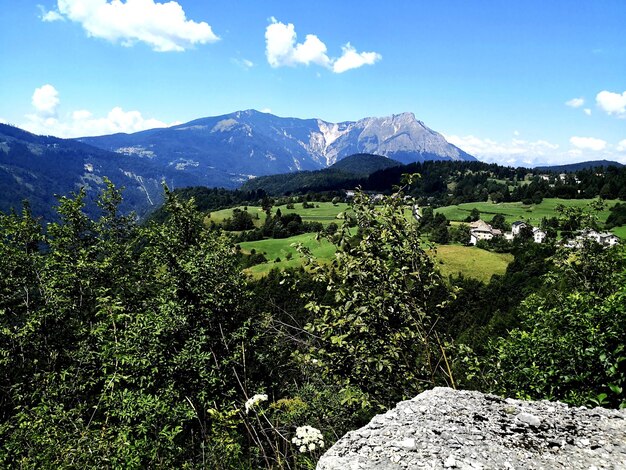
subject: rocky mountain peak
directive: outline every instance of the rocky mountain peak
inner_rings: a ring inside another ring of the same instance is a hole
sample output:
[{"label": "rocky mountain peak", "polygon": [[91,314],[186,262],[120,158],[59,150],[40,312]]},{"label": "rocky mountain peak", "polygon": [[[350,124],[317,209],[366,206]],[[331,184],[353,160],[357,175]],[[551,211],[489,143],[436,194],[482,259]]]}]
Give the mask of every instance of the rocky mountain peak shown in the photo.
[{"label": "rocky mountain peak", "polygon": [[474,160],[474,158],[446,141],[442,135],[428,128],[411,111],[384,117],[370,117],[359,120],[334,123],[318,119],[306,119],[282,117],[249,109],[223,115],[198,119],[169,128],[155,129],[127,135],[115,135],[84,138],[79,140],[103,149],[128,155],[143,155],[149,152],[153,163],[175,168],[180,173],[192,173],[200,179],[212,180],[211,175],[219,172],[232,180],[232,187],[248,177],[325,168],[350,155],[357,154],[377,154],[406,163],[428,160]]}]

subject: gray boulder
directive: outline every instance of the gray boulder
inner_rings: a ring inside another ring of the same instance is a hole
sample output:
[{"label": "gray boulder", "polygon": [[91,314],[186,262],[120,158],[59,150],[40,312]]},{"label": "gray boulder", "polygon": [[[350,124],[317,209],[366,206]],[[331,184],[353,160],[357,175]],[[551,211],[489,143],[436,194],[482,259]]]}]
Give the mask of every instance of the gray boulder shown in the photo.
[{"label": "gray boulder", "polygon": [[470,391],[458,391],[447,388],[436,388],[421,394],[409,401],[400,402],[394,409],[375,417],[365,427],[347,434],[324,454],[317,465],[317,470],[351,470],[370,469],[389,470],[412,469],[578,469],[590,470],[611,469],[626,470],[626,410],[591,409],[571,407],[559,402],[514,400]]}]

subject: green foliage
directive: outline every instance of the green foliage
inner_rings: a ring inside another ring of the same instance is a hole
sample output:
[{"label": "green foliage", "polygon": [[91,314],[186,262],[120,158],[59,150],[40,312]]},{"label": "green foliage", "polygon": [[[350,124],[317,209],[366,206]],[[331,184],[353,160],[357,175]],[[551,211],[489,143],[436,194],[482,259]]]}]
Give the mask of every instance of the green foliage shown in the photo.
[{"label": "green foliage", "polygon": [[349,229],[350,222],[345,219],[339,236],[332,239],[338,248],[332,266],[317,263],[312,257],[308,262],[316,281],[326,285],[334,297],[324,302],[314,298],[307,306],[313,317],[307,329],[315,340],[302,360],[315,360],[320,374],[327,380],[358,389],[362,393],[356,399],[368,406],[388,406],[400,399],[412,396],[432,384],[442,380],[439,344],[431,329],[437,310],[434,300],[444,288],[431,258],[426,252],[416,225],[406,221],[400,192],[385,199],[381,206],[373,206],[365,194],[358,192],[353,205],[354,219],[361,235],[354,240]]},{"label": "green foliage", "polygon": [[461,224],[451,227],[450,231],[450,241],[464,245],[468,245],[471,237],[470,232],[470,227],[466,224]]},{"label": "green foliage", "polygon": [[528,398],[543,398],[560,399],[575,404],[593,404],[626,407],[626,355],[623,348],[626,342],[626,251],[622,246],[604,250],[593,244],[587,244],[580,253],[558,253],[562,257],[557,271],[548,277],[545,290],[529,296],[518,309],[522,325],[492,344],[491,353],[486,359],[488,381],[500,393]]},{"label": "green foliage", "polygon": [[565,232],[570,233],[583,228],[588,228],[599,229],[599,220],[598,213],[606,207],[603,199],[590,201],[587,206],[566,206],[562,204],[558,204],[555,209],[558,215],[559,225],[560,229]]},{"label": "green foliage", "polygon": [[611,228],[626,225],[626,204],[622,203],[619,203],[614,206],[610,208],[610,214],[606,221],[606,227],[610,229]]},{"label": "green foliage", "polygon": [[[626,250],[587,243],[580,252],[558,251],[550,244],[516,243],[510,248],[515,258],[457,245],[441,246],[443,269],[454,269],[453,262],[471,264],[473,270],[498,271],[489,284],[466,278],[441,279],[419,225],[447,228],[447,218],[425,206],[420,224],[407,217],[401,191],[375,205],[360,191],[339,227],[330,223],[318,243],[311,234],[285,240],[268,239],[233,247],[231,239],[218,230],[208,230],[192,199],[185,201],[167,190],[164,222],[141,226],[119,211],[121,194],[109,181],[97,202],[101,214],[96,220],[85,215],[86,192],[59,199],[58,220],[43,229],[26,204],[21,214],[0,215],[0,462],[2,468],[314,468],[320,446],[300,452],[292,440],[298,427],[312,426],[320,430],[326,445],[368,420],[372,414],[435,384],[459,384],[523,397],[564,399],[573,403],[625,406],[626,368]],[[261,279],[245,279],[240,265],[278,257],[274,267],[299,266],[302,259],[284,243],[308,243],[299,249],[308,267],[272,273]],[[308,222],[295,209],[270,211],[274,202],[267,197],[265,229],[290,233]],[[564,221],[594,219],[583,209],[563,213]],[[246,408],[244,401],[262,390],[268,401]],[[449,230],[458,242],[467,235],[467,225]]]},{"label": "green foliage", "polygon": [[254,228],[254,223],[252,217],[247,210],[234,209],[232,219],[225,219],[223,222],[223,226],[224,230],[231,231],[239,231],[248,230]]},{"label": "green foliage", "polygon": [[99,199],[102,216],[94,222],[83,214],[84,192],[59,201],[60,222],[49,225],[45,237],[29,214],[3,216],[0,250],[9,263],[2,263],[1,289],[14,295],[2,295],[0,309],[2,398],[0,432],[0,465],[29,468],[52,467],[94,467],[108,461],[112,467],[137,468],[151,467],[172,468],[201,462],[203,449],[208,442],[206,408],[235,394],[236,388],[233,368],[241,362],[236,345],[246,330],[241,306],[246,296],[237,261],[226,239],[203,229],[202,219],[189,202],[184,204],[168,193],[168,208],[172,215],[165,225],[140,228],[131,217],[121,216],[117,210],[121,197],[110,183]]}]

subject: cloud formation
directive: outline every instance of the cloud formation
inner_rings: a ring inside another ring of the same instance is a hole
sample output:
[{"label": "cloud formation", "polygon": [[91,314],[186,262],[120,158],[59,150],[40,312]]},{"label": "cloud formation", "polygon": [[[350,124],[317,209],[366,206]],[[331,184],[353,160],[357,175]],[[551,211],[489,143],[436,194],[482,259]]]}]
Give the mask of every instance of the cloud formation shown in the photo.
[{"label": "cloud formation", "polygon": [[499,142],[495,140],[487,138],[480,138],[472,135],[464,136],[449,135],[445,136],[448,141],[485,162],[496,162],[500,164],[515,166],[532,166],[543,163],[554,161],[558,158],[558,153],[559,145],[544,140],[530,141],[518,138],[519,134],[516,130],[515,137],[509,142]]},{"label": "cloud formation", "polygon": [[37,112],[40,116],[47,117],[52,117],[57,115],[57,108],[60,102],[57,90],[50,84],[46,84],[39,88],[36,88],[32,96],[31,101]]},{"label": "cloud formation", "polygon": [[584,105],[585,101],[584,98],[580,97],[582,98],[574,98],[564,103],[566,105],[573,108],[578,108]]},{"label": "cloud formation", "polygon": [[42,21],[55,21],[66,19],[80,23],[89,36],[104,39],[114,43],[120,42],[125,46],[131,46],[138,42],[147,43],[157,52],[182,51],[194,45],[211,43],[220,40],[207,23],[188,20],[182,7],[177,2],[157,3],[153,0],[110,0],[57,0],[57,9],[43,14]]},{"label": "cloud formation", "polygon": [[609,115],[615,115],[620,118],[626,118],[626,91],[620,94],[608,91],[600,91],[596,97],[596,104]]},{"label": "cloud formation", "polygon": [[243,58],[231,58],[231,62],[241,68],[245,70],[249,70],[250,68],[254,67],[254,63],[251,61],[247,59]]},{"label": "cloud formation", "polygon": [[607,142],[601,139],[590,137],[582,137],[574,136],[570,138],[570,144],[578,149],[585,150],[599,151],[604,150],[607,146]]},{"label": "cloud formation", "polygon": [[129,133],[159,127],[166,127],[175,123],[167,124],[159,120],[151,118],[144,118],[140,112],[135,110],[125,111],[120,107],[114,107],[105,117],[94,117],[90,111],[83,109],[75,110],[65,117],[60,118],[58,110],[60,103],[59,92],[51,85],[47,84],[33,91],[32,102],[35,112],[26,116],[27,122],[19,126],[37,134],[52,135],[65,138],[108,134],[120,132]]},{"label": "cloud formation", "polygon": [[473,155],[483,162],[496,163],[504,165],[533,167],[548,164],[559,164],[603,158],[613,159],[626,163],[626,138],[615,144],[611,144],[599,138],[574,136],[569,139],[571,147],[565,148],[545,140],[530,141],[521,139],[516,135],[510,142],[498,141],[487,138],[481,138],[471,135],[462,137],[454,135],[446,135],[445,138],[451,143]]},{"label": "cloud formation", "polygon": [[266,55],[269,65],[275,68],[285,66],[291,66],[315,64],[329,69],[336,73],[340,73],[366,65],[372,65],[383,57],[375,52],[358,52],[349,42],[342,47],[342,55],[337,58],[330,58],[327,53],[327,47],[316,35],[310,34],[306,35],[304,42],[298,44],[294,25],[281,23],[272,17],[271,24],[267,26],[265,34],[266,44]]}]

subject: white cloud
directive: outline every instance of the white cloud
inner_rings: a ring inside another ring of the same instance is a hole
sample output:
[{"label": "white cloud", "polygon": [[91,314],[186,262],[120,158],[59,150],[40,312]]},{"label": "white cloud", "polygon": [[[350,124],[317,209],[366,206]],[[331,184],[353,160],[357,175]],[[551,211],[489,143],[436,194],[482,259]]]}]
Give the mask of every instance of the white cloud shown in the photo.
[{"label": "white cloud", "polygon": [[502,164],[514,166],[533,166],[538,164],[556,160],[560,156],[558,152],[559,145],[544,140],[530,141],[517,138],[520,133],[516,131],[515,136],[510,142],[499,142],[495,140],[487,138],[480,138],[472,135],[464,136],[459,136],[453,135],[445,136],[448,141],[467,152],[475,156],[482,161],[489,162],[496,162]]},{"label": "white cloud", "polygon": [[243,58],[232,58],[231,61],[234,64],[242,68],[242,69],[247,70],[253,67],[254,67],[254,63],[251,61],[247,59]]},{"label": "white cloud", "polygon": [[159,120],[151,118],[146,118],[137,110],[125,111],[120,107],[114,107],[105,117],[95,117],[90,111],[83,109],[75,110],[63,118],[59,117],[58,108],[60,104],[59,94],[52,85],[45,85],[35,90],[32,101],[36,112],[26,116],[27,122],[19,126],[37,134],[52,135],[65,138],[107,134],[120,132],[129,133],[157,127],[166,127],[175,123],[167,124]]},{"label": "white cloud", "polygon": [[84,120],[88,119],[92,117],[92,113],[90,111],[86,110],[77,110],[72,113],[72,119],[75,120]]},{"label": "white cloud", "polygon": [[615,115],[621,118],[626,118],[626,91],[621,94],[607,91],[600,91],[596,97],[596,102],[598,106],[610,115]]},{"label": "white cloud", "polygon": [[578,149],[585,150],[600,151],[605,149],[607,145],[607,142],[601,139],[590,137],[582,137],[574,136],[570,138],[570,144]]},{"label": "white cloud", "polygon": [[626,139],[623,139],[617,144],[616,149],[617,151],[622,152],[626,152]]},{"label": "white cloud", "polygon": [[343,55],[333,63],[333,71],[336,73],[342,73],[348,70],[360,67],[364,65],[372,65],[376,62],[381,59],[381,55],[375,52],[366,52],[358,53],[349,43],[342,47]]},{"label": "white cloud", "polygon": [[360,67],[364,65],[371,65],[381,59],[381,55],[375,52],[357,52],[355,48],[349,43],[342,47],[343,54],[338,58],[332,58],[328,56],[326,46],[316,35],[308,34],[303,43],[297,43],[297,37],[293,23],[284,24],[271,17],[271,24],[267,26],[265,34],[266,44],[266,57],[271,67],[291,66],[316,64],[329,69],[336,73],[342,73],[348,70]]},{"label": "white cloud", "polygon": [[205,44],[219,40],[207,23],[188,20],[182,7],[177,2],[157,3],[152,0],[93,0],[57,0],[57,10],[45,13],[42,17],[42,21],[53,21],[65,19],[80,23],[89,36],[100,38],[113,42],[120,42],[125,46],[130,46],[138,42],[144,42],[159,52],[182,51],[196,44]]},{"label": "white cloud", "polygon": [[586,108],[583,110],[586,115],[590,116],[592,114],[592,110],[590,108]]},{"label": "white cloud", "polygon": [[41,20],[45,22],[64,21],[65,18],[58,12],[53,10],[49,11],[42,11],[42,13]]},{"label": "white cloud", "polygon": [[266,108],[268,107],[261,109],[260,112],[265,113],[270,113],[271,115],[272,111],[271,108]]},{"label": "white cloud", "polygon": [[0,124],[8,124],[8,120],[2,117],[0,117]]},{"label": "white cloud", "polygon": [[573,108],[578,108],[584,105],[585,101],[584,98],[580,97],[582,98],[574,98],[564,103],[566,105]]},{"label": "white cloud", "polygon": [[56,115],[58,106],[60,102],[58,95],[58,91],[50,84],[46,84],[39,88],[36,88],[32,96],[31,102],[37,111],[38,114],[45,117],[51,117]]}]

